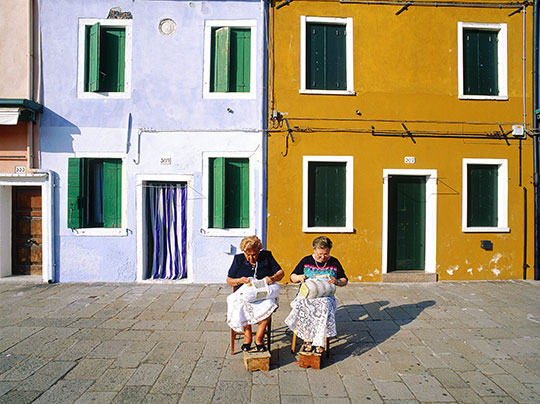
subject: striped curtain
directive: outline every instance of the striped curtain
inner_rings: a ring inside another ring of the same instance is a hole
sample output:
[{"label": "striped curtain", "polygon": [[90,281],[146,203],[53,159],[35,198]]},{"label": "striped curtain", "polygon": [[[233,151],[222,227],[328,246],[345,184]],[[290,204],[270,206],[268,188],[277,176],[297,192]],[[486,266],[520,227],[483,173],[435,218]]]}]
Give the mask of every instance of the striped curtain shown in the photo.
[{"label": "striped curtain", "polygon": [[187,277],[186,264],[186,186],[183,184],[148,183],[146,190],[147,236],[147,260],[146,277],[153,279],[181,279]]}]

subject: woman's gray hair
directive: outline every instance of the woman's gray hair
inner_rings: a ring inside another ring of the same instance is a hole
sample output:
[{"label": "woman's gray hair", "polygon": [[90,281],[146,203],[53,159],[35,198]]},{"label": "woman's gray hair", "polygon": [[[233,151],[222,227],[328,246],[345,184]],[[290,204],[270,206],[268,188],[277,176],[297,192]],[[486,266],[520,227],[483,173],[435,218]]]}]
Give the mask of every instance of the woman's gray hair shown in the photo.
[{"label": "woman's gray hair", "polygon": [[313,241],[313,249],[326,249],[330,250],[333,246],[332,242],[329,237],[323,236],[318,236],[320,237],[316,237]]},{"label": "woman's gray hair", "polygon": [[241,241],[240,245],[240,249],[244,252],[250,250],[254,250],[258,251],[262,250],[263,246],[261,241],[255,234],[251,236],[246,237]]}]

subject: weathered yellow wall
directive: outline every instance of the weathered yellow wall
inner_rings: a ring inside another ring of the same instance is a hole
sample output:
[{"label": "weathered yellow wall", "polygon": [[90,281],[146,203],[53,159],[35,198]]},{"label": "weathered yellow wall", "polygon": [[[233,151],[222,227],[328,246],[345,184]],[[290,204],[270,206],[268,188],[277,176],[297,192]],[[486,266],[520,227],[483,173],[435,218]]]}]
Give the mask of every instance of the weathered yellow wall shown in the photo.
[{"label": "weathered yellow wall", "polygon": [[[499,122],[508,132],[513,124],[523,124],[523,76],[522,72],[523,14],[507,17],[513,10],[430,7],[412,7],[396,17],[399,6],[342,4],[336,1],[321,2],[297,0],[278,10],[271,9],[271,40],[269,90],[269,110],[281,111],[295,130],[286,157],[285,124],[273,131],[271,120],[268,140],[268,245],[288,275],[300,259],[311,252],[311,241],[319,234],[302,232],[302,156],[307,155],[354,156],[354,188],[353,233],[328,234],[334,242],[333,254],[340,259],[352,281],[380,281],[382,264],[383,169],[436,169],[438,179],[437,194],[437,272],[441,280],[513,279],[522,277],[524,237],[523,189],[519,185],[519,141],[510,138],[510,147],[501,139],[436,139],[416,138],[416,145],[409,138],[375,137],[368,132],[373,124],[376,130],[394,130],[403,132],[401,121],[414,133],[420,131],[484,134],[497,131]],[[327,17],[352,17],[354,36],[354,96],[300,95],[300,15]],[[506,23],[508,28],[508,101],[473,101],[458,99],[458,22]],[[508,159],[509,183],[509,203],[508,222],[510,233],[462,233],[462,158],[487,158]],[[522,185],[528,188],[528,264],[533,265],[533,233],[532,140],[522,141]],[[532,66],[532,8],[527,11],[527,115],[532,120],[531,74]],[[480,249],[480,239],[493,241],[493,252]],[[484,125],[452,124],[447,122],[490,122]],[[416,164],[404,164],[404,156],[415,156]],[[347,133],[351,129],[366,133]],[[315,128],[327,128],[328,132],[319,131]]]}]

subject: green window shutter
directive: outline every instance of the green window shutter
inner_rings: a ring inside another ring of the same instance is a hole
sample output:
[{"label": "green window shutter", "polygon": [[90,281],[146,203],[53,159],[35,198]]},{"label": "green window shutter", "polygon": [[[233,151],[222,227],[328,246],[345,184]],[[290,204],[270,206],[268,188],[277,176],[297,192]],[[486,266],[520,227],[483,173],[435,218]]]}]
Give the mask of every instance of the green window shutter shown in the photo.
[{"label": "green window shutter", "polygon": [[320,24],[306,24],[307,41],[306,46],[306,88],[311,89],[340,90],[347,90],[346,57],[346,29],[345,25]]},{"label": "green window shutter", "polygon": [[226,159],[225,170],[225,228],[241,228],[249,226],[249,159]]},{"label": "green window shutter", "polygon": [[99,90],[100,50],[100,24],[97,23],[87,28],[87,44],[86,48],[87,50],[86,61],[87,73],[86,71],[87,79],[87,91],[91,92],[95,92]]},{"label": "green window shutter", "polygon": [[464,93],[468,95],[498,95],[499,91],[498,86],[498,33],[495,31],[465,29],[463,32],[464,52],[463,56],[464,86]]},{"label": "green window shutter", "polygon": [[67,208],[68,206],[67,215],[67,226],[70,228],[81,228],[81,191],[81,173],[82,159],[78,158],[68,158],[68,189]]},{"label": "green window shutter", "polygon": [[498,223],[498,166],[494,165],[480,165],[473,164],[467,166],[467,226],[472,227],[497,227]]},{"label": "green window shutter", "polygon": [[308,169],[308,227],[344,227],[346,223],[346,163],[322,162],[310,162]]},{"label": "green window shutter", "polygon": [[230,67],[229,91],[234,92],[250,92],[250,74],[251,30],[249,29],[237,28],[231,28]]},{"label": "green window shutter", "polygon": [[249,228],[249,159],[239,159],[240,171],[240,219],[239,228]]},{"label": "green window shutter", "polygon": [[102,28],[101,37],[101,64],[100,91],[115,92],[120,92],[124,91],[125,67],[125,28],[110,27]]},{"label": "green window shutter", "polygon": [[225,158],[213,158],[209,160],[210,172],[210,180],[209,189],[210,193],[209,200],[209,228],[225,228]]},{"label": "green window shutter", "polygon": [[121,228],[121,193],[122,163],[121,159],[107,159],[103,161],[103,218],[104,222],[103,227],[110,228]]},{"label": "green window shutter", "polygon": [[230,55],[231,35],[231,31],[229,27],[224,27],[213,30],[213,42],[211,60],[211,77],[210,92],[229,92],[230,70]]}]

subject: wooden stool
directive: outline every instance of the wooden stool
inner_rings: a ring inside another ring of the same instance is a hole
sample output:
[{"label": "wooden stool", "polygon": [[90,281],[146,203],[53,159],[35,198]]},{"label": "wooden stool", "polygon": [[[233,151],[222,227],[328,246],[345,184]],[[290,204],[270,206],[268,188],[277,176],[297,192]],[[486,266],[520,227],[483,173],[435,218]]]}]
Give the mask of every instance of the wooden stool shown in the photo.
[{"label": "wooden stool", "polygon": [[[326,357],[329,358],[329,353],[330,345],[329,338],[327,337],[325,337],[325,345]],[[295,333],[293,333],[293,336],[291,348],[292,353],[294,354],[296,349],[296,339],[297,337]],[[308,354],[310,353],[305,353]],[[320,355],[322,354],[317,354]]]},{"label": "wooden stool", "polygon": [[251,371],[259,370],[264,371],[268,371],[270,367],[270,361],[271,355],[269,351],[262,352],[252,351],[247,351],[249,352],[244,351],[243,354],[244,359],[244,363],[246,370]]},{"label": "wooden stool", "polygon": [[322,354],[318,354],[314,352],[305,352],[301,351],[300,353],[299,351],[299,366],[302,368],[306,368],[310,367],[314,369],[320,369],[321,365]]}]

